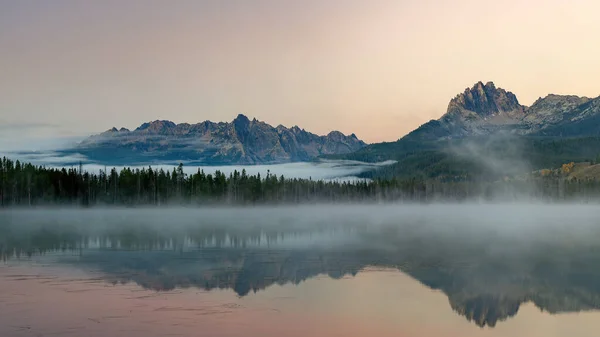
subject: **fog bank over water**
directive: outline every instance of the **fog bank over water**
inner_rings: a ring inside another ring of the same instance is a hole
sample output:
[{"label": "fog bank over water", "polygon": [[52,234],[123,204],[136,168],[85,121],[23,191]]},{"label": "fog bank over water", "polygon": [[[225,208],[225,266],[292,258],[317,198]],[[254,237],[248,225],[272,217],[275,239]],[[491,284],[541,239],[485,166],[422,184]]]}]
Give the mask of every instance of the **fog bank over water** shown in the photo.
[{"label": "fog bank over water", "polygon": [[162,228],[173,229],[191,227],[201,227],[221,228],[229,230],[242,229],[276,229],[283,232],[298,229],[359,226],[368,229],[391,228],[417,230],[427,234],[455,234],[457,230],[473,233],[479,231],[497,234],[532,234],[532,238],[554,230],[567,230],[569,237],[580,236],[586,240],[585,234],[591,231],[600,233],[600,224],[597,217],[600,212],[600,205],[590,204],[554,204],[518,203],[473,204],[440,204],[418,205],[403,204],[369,205],[351,205],[259,207],[187,208],[105,208],[83,209],[10,209],[0,212],[0,223],[19,226],[34,225],[71,225],[91,228],[108,225],[139,225],[151,228]]}]

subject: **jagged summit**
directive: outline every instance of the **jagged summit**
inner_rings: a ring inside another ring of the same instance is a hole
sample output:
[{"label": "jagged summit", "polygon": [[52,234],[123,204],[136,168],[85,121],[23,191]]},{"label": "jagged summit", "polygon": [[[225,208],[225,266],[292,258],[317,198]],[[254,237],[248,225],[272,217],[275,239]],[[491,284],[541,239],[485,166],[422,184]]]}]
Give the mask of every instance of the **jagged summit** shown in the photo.
[{"label": "jagged summit", "polygon": [[449,102],[447,114],[455,113],[462,115],[469,115],[473,113],[479,117],[484,118],[498,115],[502,115],[512,119],[522,117],[524,113],[524,107],[518,101],[515,95],[511,92],[495,86],[493,82],[488,82],[484,84],[480,81],[475,84],[472,88],[466,88],[464,92],[458,95]]},{"label": "jagged summit", "polygon": [[571,95],[562,95],[550,94],[542,98],[540,98],[534,102],[532,106],[527,109],[523,122],[527,124],[532,130],[539,130],[551,125],[559,123],[564,120],[566,116],[569,112],[574,111],[577,107],[590,101],[591,99],[587,97],[582,97]]},{"label": "jagged summit", "polygon": [[[600,135],[600,108],[600,98],[593,99],[569,95],[562,95],[550,94],[543,98],[539,98],[530,108],[520,104],[515,94],[511,92],[498,87],[491,81],[486,83],[479,81],[456,96],[449,102],[446,113],[438,120],[430,120],[404,137],[416,140],[430,140],[456,138],[477,135],[486,135],[498,132],[508,132],[518,134],[562,135],[569,134]],[[593,104],[597,100],[599,104]]]},{"label": "jagged summit", "polygon": [[[246,115],[242,114],[238,114],[234,120],[234,122],[238,121],[239,122],[246,122],[244,123],[250,122],[250,120]],[[256,120],[255,118],[254,120]]]},{"label": "jagged summit", "polygon": [[157,120],[144,123],[132,131],[122,128],[120,131],[114,128],[106,132],[89,138],[80,143],[77,150],[87,155],[93,160],[110,161],[146,161],[161,160],[194,161],[207,164],[244,164],[279,163],[310,160],[315,157],[326,154],[344,154],[356,151],[366,145],[354,135],[346,136],[338,131],[334,131],[325,136],[318,136],[296,126],[289,129],[281,125],[275,128],[270,125],[255,118],[251,120],[245,114],[238,114],[230,123],[205,121],[195,124],[182,123],[178,124],[167,120]]},{"label": "jagged summit", "polygon": [[584,102],[590,100],[591,98],[585,96],[569,95],[564,95],[554,94],[550,93],[544,97],[539,97],[532,105],[532,106],[544,101],[550,101],[571,100],[576,100],[582,102]]},{"label": "jagged summit", "polygon": [[430,140],[461,137],[487,134],[519,124],[525,113],[525,107],[520,104],[513,93],[497,87],[492,81],[485,83],[479,81],[450,100],[446,113],[438,120],[431,120],[410,133],[405,137]]},{"label": "jagged summit", "polygon": [[130,132],[130,130],[126,128],[122,127],[119,129],[115,128],[117,127],[112,127],[112,128],[104,132],[106,134],[117,133]]},{"label": "jagged summit", "polygon": [[177,126],[174,122],[166,120],[155,120],[155,121],[144,123],[134,130],[136,131],[140,131],[145,130],[153,132],[158,132]]}]

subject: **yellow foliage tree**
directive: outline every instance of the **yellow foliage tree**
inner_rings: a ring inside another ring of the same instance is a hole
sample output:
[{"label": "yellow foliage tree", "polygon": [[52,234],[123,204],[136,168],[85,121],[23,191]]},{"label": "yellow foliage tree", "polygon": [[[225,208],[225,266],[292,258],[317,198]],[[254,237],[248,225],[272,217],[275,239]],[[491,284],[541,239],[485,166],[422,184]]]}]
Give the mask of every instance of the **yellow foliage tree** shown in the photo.
[{"label": "yellow foliage tree", "polygon": [[570,162],[572,163],[564,164],[563,164],[561,169],[562,173],[566,175],[572,172],[575,164],[573,163],[575,162]]}]

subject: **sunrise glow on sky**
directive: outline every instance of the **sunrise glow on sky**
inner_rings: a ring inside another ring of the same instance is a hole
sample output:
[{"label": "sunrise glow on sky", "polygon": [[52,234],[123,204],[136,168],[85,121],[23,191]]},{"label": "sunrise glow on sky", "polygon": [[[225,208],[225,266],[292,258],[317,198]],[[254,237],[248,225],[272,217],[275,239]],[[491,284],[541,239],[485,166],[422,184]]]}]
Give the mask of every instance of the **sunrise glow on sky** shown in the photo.
[{"label": "sunrise glow on sky", "polygon": [[229,121],[241,112],[273,125],[299,126],[322,135],[334,129],[354,134],[368,142],[394,141],[426,121],[441,117],[450,99],[478,81],[494,81],[497,86],[514,92],[522,104],[529,105],[539,97],[552,93],[595,97],[600,95],[600,19],[600,3],[596,0],[531,0],[525,1],[415,0],[316,0],[294,1],[268,0],[206,0],[202,1],[118,0],[89,1],[69,0],[42,1],[26,0],[0,0],[0,133],[19,132],[46,132],[60,135],[87,134],[106,130],[112,126],[134,128],[146,121],[164,118],[176,122]]}]

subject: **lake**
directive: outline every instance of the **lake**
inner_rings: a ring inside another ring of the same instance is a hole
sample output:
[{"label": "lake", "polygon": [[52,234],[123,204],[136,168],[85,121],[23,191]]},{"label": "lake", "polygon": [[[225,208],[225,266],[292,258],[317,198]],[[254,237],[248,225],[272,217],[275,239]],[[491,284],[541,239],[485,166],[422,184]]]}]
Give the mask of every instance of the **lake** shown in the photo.
[{"label": "lake", "polygon": [[429,205],[311,206],[272,208],[170,209],[49,209],[0,211],[0,336],[448,336],[596,336],[600,326],[600,290],[600,205],[488,204],[450,205]]}]

